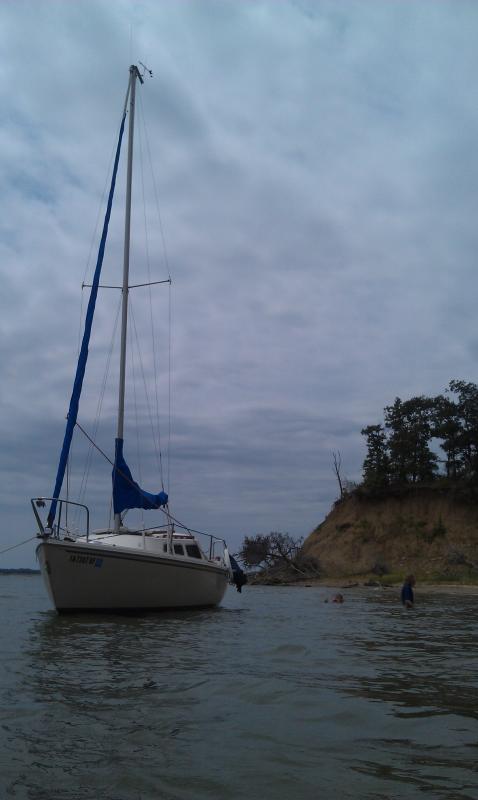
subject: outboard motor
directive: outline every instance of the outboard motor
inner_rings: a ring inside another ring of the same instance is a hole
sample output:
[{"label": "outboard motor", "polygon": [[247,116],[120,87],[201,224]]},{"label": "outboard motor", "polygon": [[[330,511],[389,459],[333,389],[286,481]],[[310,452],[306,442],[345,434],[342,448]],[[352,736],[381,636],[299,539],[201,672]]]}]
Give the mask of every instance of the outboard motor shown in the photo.
[{"label": "outboard motor", "polygon": [[241,568],[235,558],[231,555],[229,555],[230,562],[232,574],[232,583],[235,585],[238,592],[241,593],[243,585],[247,584],[247,576]]}]

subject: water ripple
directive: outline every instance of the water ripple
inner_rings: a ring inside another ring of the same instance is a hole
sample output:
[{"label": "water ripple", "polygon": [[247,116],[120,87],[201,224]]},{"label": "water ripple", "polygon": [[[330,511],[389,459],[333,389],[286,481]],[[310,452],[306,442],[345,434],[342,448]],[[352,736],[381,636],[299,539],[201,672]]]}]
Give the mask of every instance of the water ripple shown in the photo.
[{"label": "water ripple", "polygon": [[349,589],[343,607],[324,602],[328,591],[318,588],[249,588],[241,596],[231,592],[219,610],[131,616],[90,616],[60,617],[48,609],[39,579],[9,578],[1,624],[2,647],[0,788],[4,796],[32,800],[172,800],[324,798],[391,800],[421,796],[436,800],[471,800],[475,798],[478,733],[478,627],[475,597],[423,595],[414,613],[402,611],[395,593]]}]

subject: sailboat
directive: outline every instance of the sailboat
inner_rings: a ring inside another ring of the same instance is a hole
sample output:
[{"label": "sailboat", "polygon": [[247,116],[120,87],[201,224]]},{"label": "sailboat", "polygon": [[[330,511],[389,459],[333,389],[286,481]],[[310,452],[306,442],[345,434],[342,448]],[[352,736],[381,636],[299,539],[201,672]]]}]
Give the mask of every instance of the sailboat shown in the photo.
[{"label": "sailboat", "polygon": [[[99,611],[128,611],[189,608],[213,606],[221,602],[229,582],[240,590],[245,578],[222,538],[197,532],[181,525],[171,514],[168,496],[163,488],[156,494],[144,491],[134,479],[124,456],[124,429],[128,308],[130,243],[132,168],[136,85],[143,82],[145,72],[133,64],[129,70],[129,80],[116,151],[101,241],[85,319],[83,338],[69,408],[64,439],[52,497],[35,497],[31,502],[38,526],[37,556],[50,598],[58,612]],[[74,429],[78,426],[78,412],[98,291],[126,119],[129,114],[122,300],[117,430],[112,468],[112,500],[115,525],[100,530],[90,531],[90,510],[86,505],[61,496]],[[124,515],[132,508],[162,512],[162,525],[127,528]],[[80,533],[69,524],[73,510],[80,510],[85,523]],[[45,522],[42,509],[49,507]],[[203,536],[208,536],[205,546]]]}]

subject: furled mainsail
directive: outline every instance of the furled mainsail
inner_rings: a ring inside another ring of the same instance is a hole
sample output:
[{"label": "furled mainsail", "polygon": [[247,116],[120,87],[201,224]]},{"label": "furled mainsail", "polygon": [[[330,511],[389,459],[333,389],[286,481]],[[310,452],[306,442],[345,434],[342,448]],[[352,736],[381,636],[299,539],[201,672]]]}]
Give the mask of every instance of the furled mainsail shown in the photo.
[{"label": "furled mainsail", "polygon": [[113,505],[114,513],[118,514],[127,509],[138,508],[149,510],[157,509],[167,504],[168,500],[168,496],[164,491],[154,494],[142,490],[138,484],[133,480],[131,472],[123,456],[123,439],[116,438],[115,443],[115,464],[112,472],[113,488]]}]

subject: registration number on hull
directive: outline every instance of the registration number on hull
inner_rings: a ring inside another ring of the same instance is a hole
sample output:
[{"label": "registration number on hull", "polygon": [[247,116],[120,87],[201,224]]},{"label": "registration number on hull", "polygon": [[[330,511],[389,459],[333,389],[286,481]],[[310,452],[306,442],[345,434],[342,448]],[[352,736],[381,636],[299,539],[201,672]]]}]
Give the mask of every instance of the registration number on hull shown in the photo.
[{"label": "registration number on hull", "polygon": [[70,554],[69,561],[79,565],[88,566],[92,566],[97,568],[101,568],[103,563],[103,558],[97,558],[93,556],[89,556],[80,554]]}]

